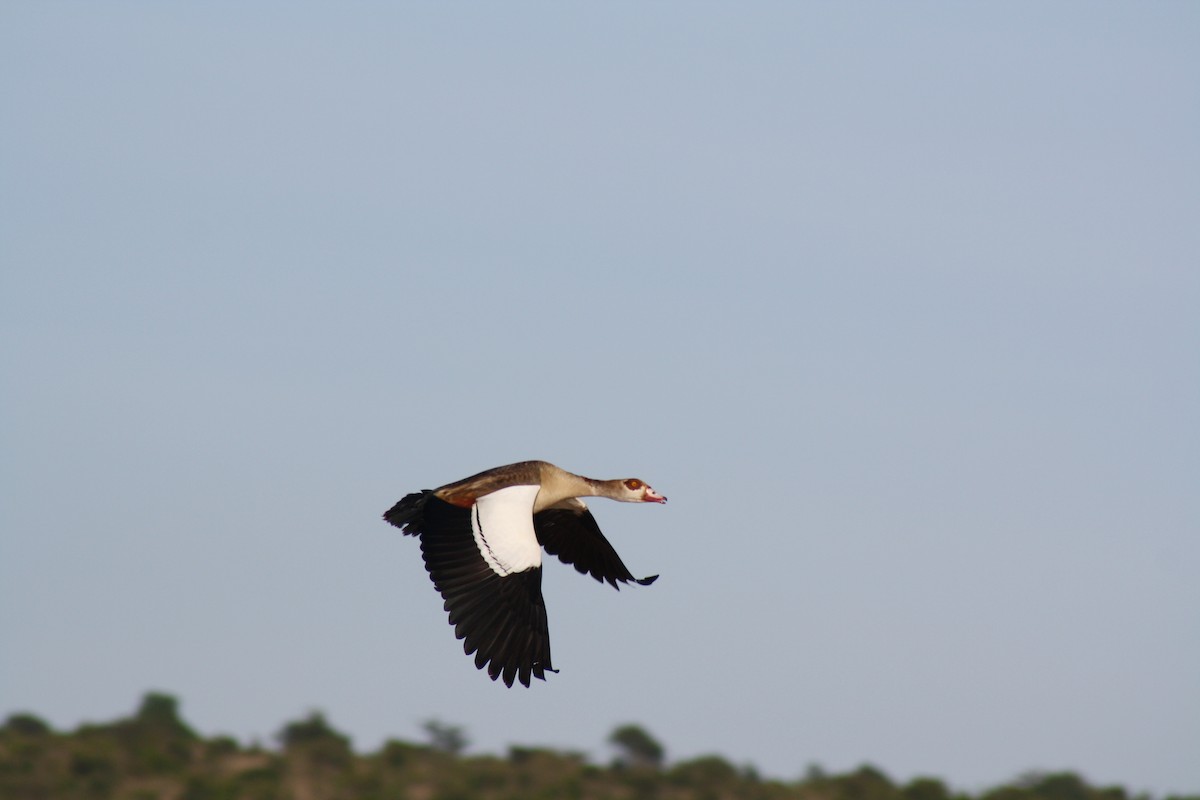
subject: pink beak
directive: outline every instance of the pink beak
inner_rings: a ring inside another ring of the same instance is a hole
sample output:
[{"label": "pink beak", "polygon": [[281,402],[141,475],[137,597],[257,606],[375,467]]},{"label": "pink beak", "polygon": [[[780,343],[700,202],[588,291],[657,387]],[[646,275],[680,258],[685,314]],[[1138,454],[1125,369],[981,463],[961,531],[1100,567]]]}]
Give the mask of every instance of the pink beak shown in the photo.
[{"label": "pink beak", "polygon": [[649,487],[647,485],[643,497],[643,502],[667,503],[667,499],[664,495],[659,494]]}]

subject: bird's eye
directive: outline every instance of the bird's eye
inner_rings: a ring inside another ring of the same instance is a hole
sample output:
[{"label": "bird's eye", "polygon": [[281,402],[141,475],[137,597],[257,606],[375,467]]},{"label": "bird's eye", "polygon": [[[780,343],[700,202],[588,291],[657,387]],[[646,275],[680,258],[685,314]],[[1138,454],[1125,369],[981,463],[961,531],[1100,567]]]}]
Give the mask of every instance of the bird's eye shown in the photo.
[{"label": "bird's eye", "polygon": [[625,485],[628,489],[633,490],[637,490],[642,488],[643,484],[640,480],[636,479],[630,479],[625,481]]}]

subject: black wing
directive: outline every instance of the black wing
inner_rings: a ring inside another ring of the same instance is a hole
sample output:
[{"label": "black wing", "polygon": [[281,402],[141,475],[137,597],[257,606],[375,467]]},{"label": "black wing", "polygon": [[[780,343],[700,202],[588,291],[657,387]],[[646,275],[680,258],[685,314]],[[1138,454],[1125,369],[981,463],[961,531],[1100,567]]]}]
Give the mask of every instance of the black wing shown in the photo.
[{"label": "black wing", "polygon": [[489,676],[511,687],[515,678],[528,688],[531,676],[545,680],[545,671],[554,671],[551,664],[547,617],[541,589],[541,568],[537,567],[502,577],[491,569],[478,550],[472,530],[470,508],[459,508],[427,494],[423,499],[420,520],[421,548],[427,571],[441,596],[457,637],[464,640],[465,654],[475,653],[475,665],[482,670],[486,664]]},{"label": "black wing", "polygon": [[640,579],[634,577],[602,533],[586,505],[579,500],[553,506],[535,514],[533,520],[535,531],[539,542],[546,551],[583,574],[590,574],[598,581],[608,583],[619,590],[618,581],[649,585],[657,579],[658,575]]}]

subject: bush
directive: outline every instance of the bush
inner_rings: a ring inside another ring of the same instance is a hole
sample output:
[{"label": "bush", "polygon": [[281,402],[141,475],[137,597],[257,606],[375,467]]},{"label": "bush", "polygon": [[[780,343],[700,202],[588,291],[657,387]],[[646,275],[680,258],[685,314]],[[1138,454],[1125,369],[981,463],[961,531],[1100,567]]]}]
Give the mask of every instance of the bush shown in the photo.
[{"label": "bush", "polygon": [[902,790],[904,800],[949,800],[949,793],[947,788],[941,780],[924,777],[912,779]]},{"label": "bush", "polygon": [[853,772],[831,778],[827,783],[841,800],[893,800],[896,793],[894,786],[884,773],[869,765],[863,765]]},{"label": "bush", "polygon": [[349,748],[349,738],[333,729],[326,720],[322,712],[313,710],[306,719],[286,724],[276,736],[285,749],[301,745],[323,742],[332,742],[342,744]]},{"label": "bush", "polygon": [[667,775],[675,785],[699,788],[724,785],[739,782],[742,778],[737,768],[719,755],[709,755],[676,764]]},{"label": "bush", "polygon": [[25,713],[16,713],[9,716],[0,732],[29,737],[44,736],[52,733],[51,727],[39,718],[31,714]]}]

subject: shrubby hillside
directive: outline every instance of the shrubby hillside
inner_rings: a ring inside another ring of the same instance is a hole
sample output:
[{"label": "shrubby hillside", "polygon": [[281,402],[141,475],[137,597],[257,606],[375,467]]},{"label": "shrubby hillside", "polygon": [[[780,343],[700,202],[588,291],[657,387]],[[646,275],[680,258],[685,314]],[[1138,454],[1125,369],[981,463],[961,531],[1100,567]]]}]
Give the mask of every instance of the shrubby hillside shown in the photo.
[{"label": "shrubby hillside", "polygon": [[[505,756],[463,754],[468,740],[462,729],[433,720],[426,724],[427,742],[388,741],[375,753],[355,754],[347,737],[334,729],[319,712],[280,727],[276,748],[247,747],[228,737],[201,738],[179,717],[177,700],[167,695],[147,693],[135,715],[106,724],[82,726],[73,732],[57,732],[33,714],[14,714],[0,729],[0,800],[471,800],[859,800],[1138,800],[1119,787],[1092,787],[1074,773],[1033,774],[974,796],[952,792],[938,778],[922,778],[900,785],[869,765],[844,774],[826,774],[815,767],[795,783],[761,779],[752,768],[736,766],[717,754],[669,764],[664,747],[636,723],[617,727],[608,738],[618,754],[610,765],[594,765],[579,753],[513,745]],[[1170,800],[1200,800],[1197,796]]]}]

